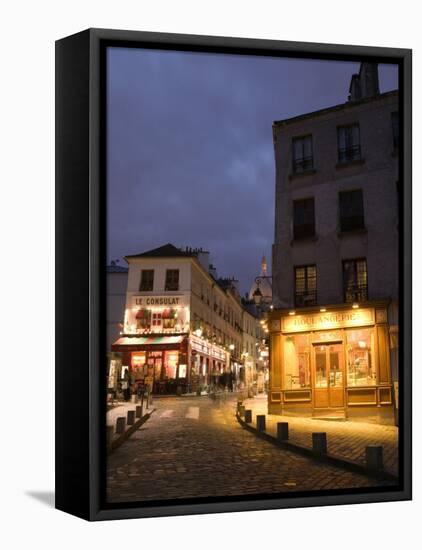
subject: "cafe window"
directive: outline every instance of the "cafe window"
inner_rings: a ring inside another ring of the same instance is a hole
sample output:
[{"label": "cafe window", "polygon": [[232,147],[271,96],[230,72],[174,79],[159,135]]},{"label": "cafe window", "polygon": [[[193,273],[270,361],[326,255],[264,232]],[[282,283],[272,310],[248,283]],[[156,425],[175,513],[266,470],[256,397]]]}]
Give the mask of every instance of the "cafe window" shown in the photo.
[{"label": "cafe window", "polygon": [[162,325],[162,313],[160,312],[158,313],[153,313],[152,316],[152,326],[155,327],[161,327]]},{"label": "cafe window", "polygon": [[177,376],[177,370],[179,355],[178,351],[165,351],[164,355],[164,359],[165,377],[168,379],[175,379]]},{"label": "cafe window", "polygon": [[339,162],[348,162],[362,158],[361,157],[360,134],[359,125],[354,123],[353,125],[338,127],[337,131],[338,137],[338,158]]},{"label": "cafe window", "polygon": [[307,266],[299,266],[295,267],[295,306],[298,307],[315,305],[317,301],[316,291],[317,292],[316,265],[309,265]]},{"label": "cafe window", "polygon": [[342,232],[365,229],[364,216],[363,193],[361,189],[356,190],[339,192],[340,229]]},{"label": "cafe window", "polygon": [[150,269],[146,270],[141,270],[141,278],[139,290],[142,291],[153,291],[154,274],[154,270]]},{"label": "cafe window", "polygon": [[166,329],[173,329],[175,326],[177,318],[177,311],[174,309],[168,309],[163,311],[162,316],[163,328]]},{"label": "cafe window", "polygon": [[166,272],[165,287],[165,291],[178,291],[179,289],[179,270],[177,269],[167,269]]},{"label": "cafe window", "polygon": [[293,164],[292,168],[294,174],[305,172],[313,169],[313,160],[312,139],[312,135],[307,136],[298,138],[294,138],[292,143],[293,153]]},{"label": "cafe window", "polygon": [[368,300],[367,271],[366,259],[361,259],[343,260],[343,281],[344,301],[349,303],[352,302],[362,302]]},{"label": "cafe window", "polygon": [[293,235],[295,240],[300,239],[313,237],[315,234],[315,217],[314,198],[307,198],[293,201]]},{"label": "cafe window", "polygon": [[371,328],[352,330],[346,330],[347,367],[347,380],[349,386],[367,386],[376,384],[376,373],[373,355],[374,343],[374,330]]},{"label": "cafe window", "polygon": [[310,387],[310,349],[309,334],[298,334],[296,335],[286,336],[284,342],[284,360],[285,370],[284,377],[285,389],[290,390],[301,389]]},{"label": "cafe window", "polygon": [[148,329],[150,328],[151,322],[151,310],[143,309],[138,310],[138,311],[136,315],[136,321],[137,329],[143,330]]}]

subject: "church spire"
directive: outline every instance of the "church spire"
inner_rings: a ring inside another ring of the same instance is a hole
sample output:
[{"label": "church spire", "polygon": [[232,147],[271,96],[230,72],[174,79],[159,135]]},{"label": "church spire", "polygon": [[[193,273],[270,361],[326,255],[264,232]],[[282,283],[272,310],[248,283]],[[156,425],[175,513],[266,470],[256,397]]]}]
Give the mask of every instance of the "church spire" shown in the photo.
[{"label": "church spire", "polygon": [[267,272],[267,263],[265,255],[263,255],[261,262],[261,275],[265,276]]}]

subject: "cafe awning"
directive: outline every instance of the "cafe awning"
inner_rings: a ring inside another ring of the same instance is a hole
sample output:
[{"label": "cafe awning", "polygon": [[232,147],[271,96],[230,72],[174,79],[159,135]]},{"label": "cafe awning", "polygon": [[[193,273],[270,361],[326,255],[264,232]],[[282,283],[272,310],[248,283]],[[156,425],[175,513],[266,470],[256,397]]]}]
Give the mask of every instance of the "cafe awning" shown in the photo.
[{"label": "cafe awning", "polygon": [[185,336],[181,335],[175,336],[138,336],[132,337],[126,336],[120,337],[117,341],[112,344],[112,350],[115,351],[130,351],[133,347],[144,346],[164,346],[175,345],[179,344],[184,340]]}]

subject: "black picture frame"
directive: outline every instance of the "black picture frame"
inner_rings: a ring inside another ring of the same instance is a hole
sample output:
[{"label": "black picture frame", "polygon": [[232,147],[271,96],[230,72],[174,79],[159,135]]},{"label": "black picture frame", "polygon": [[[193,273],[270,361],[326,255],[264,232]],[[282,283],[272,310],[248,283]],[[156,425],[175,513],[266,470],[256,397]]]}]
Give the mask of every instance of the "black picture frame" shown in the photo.
[{"label": "black picture frame", "polygon": [[[89,29],[56,42],[56,413],[56,508],[88,520],[102,520],[284,508],[405,500],[411,499],[411,432],[412,428],[411,399],[411,298],[411,121],[412,55],[410,49],[325,44],[97,29]],[[402,186],[400,210],[400,321],[401,329],[400,364],[400,486],[389,490],[312,492],[306,495],[264,496],[163,502],[151,504],[109,505],[105,504],[105,398],[105,360],[105,215],[105,106],[104,101],[105,47],[121,46],[222,53],[345,60],[367,60],[398,63],[399,69],[400,107],[403,112],[399,153]]]}]

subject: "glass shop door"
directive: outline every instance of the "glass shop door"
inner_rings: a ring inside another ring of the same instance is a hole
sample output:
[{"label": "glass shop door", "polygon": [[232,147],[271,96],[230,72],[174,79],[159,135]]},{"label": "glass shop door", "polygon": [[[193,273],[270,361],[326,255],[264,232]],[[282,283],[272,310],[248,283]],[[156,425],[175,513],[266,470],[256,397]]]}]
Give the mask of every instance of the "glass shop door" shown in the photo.
[{"label": "glass shop door", "polygon": [[343,347],[342,343],[325,343],[313,345],[314,353],[314,408],[337,408],[344,407],[344,370]]}]

